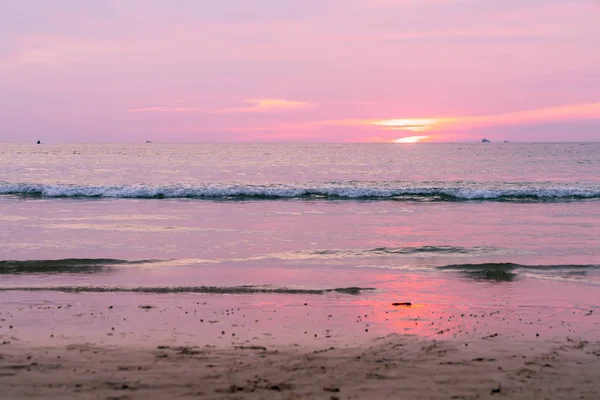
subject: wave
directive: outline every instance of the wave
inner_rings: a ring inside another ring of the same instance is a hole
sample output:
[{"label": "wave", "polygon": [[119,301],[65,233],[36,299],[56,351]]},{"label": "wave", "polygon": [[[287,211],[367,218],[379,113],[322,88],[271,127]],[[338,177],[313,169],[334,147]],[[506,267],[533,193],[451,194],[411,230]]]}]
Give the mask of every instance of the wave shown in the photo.
[{"label": "wave", "polygon": [[209,183],[194,185],[177,184],[163,185],[137,184],[131,185],[89,185],[20,183],[0,182],[0,195],[48,198],[119,198],[170,199],[185,198],[223,200],[311,199],[338,200],[348,199],[365,200],[457,201],[466,200],[517,201],[549,201],[595,199],[600,199],[600,184],[578,184],[570,185],[539,182],[531,183],[498,182],[488,183],[460,181],[447,182],[369,181],[339,181],[334,182],[279,183],[267,184]]},{"label": "wave", "polygon": [[457,264],[441,266],[436,267],[439,270],[448,270],[455,271],[467,277],[477,281],[508,282],[516,279],[519,272],[529,272],[531,276],[539,276],[543,274],[553,273],[560,276],[561,274],[570,277],[577,275],[584,276],[589,270],[600,269],[600,264],[569,264],[547,265],[530,265],[511,263],[480,263],[478,264]]},{"label": "wave", "polygon": [[118,287],[96,286],[24,286],[22,287],[0,287],[0,291],[52,291],[72,293],[80,293],[84,292],[99,293],[113,293],[117,292],[140,293],[169,294],[167,293],[194,293],[217,294],[302,294],[321,295],[329,293],[338,293],[352,295],[356,295],[360,294],[364,291],[372,291],[376,289],[372,288],[350,287],[323,289],[312,289],[277,287],[255,286],[238,286],[230,287],[208,286],[155,287]]},{"label": "wave", "polygon": [[437,246],[428,245],[424,246],[392,247],[381,247],[362,250],[323,250],[305,251],[293,252],[296,253],[302,253],[318,255],[337,255],[341,254],[360,255],[392,255],[396,254],[407,255],[411,255],[423,253],[465,254],[474,253],[481,253],[493,250],[495,248],[477,246],[472,248],[468,248],[457,246]]},{"label": "wave", "polygon": [[534,265],[511,263],[478,263],[476,264],[454,264],[436,267],[441,270],[463,270],[467,271],[471,270],[493,270],[512,271],[521,269],[526,270],[538,270],[542,271],[563,270],[569,270],[600,269],[600,264],[558,264],[538,265]]},{"label": "wave", "polygon": [[365,249],[338,249],[316,250],[306,250],[292,251],[281,253],[273,253],[249,258],[246,260],[275,259],[287,260],[322,259],[368,258],[373,257],[400,257],[404,256],[415,257],[424,256],[429,257],[433,255],[452,255],[456,256],[477,255],[491,254],[499,252],[500,249],[488,246],[477,246],[469,248],[465,247],[441,245],[442,246],[425,245],[427,246],[387,247],[381,247]]},{"label": "wave", "polygon": [[467,248],[454,246],[418,246],[414,247],[382,247],[363,250],[340,249],[328,250],[303,250],[268,254],[243,258],[217,259],[212,260],[196,259],[163,259],[129,260],[103,258],[93,259],[83,258],[36,260],[0,260],[0,275],[5,274],[56,274],[60,273],[83,274],[99,273],[121,266],[130,266],[148,264],[155,264],[159,266],[188,265],[211,263],[255,261],[274,259],[285,260],[336,259],[380,256],[397,256],[408,255],[412,256],[436,254],[483,254],[493,252],[494,248],[482,247]]},{"label": "wave", "polygon": [[74,258],[70,259],[46,260],[0,260],[0,274],[52,273],[90,273],[99,272],[112,266],[123,265],[133,265],[157,262],[160,260],[140,260],[132,261],[116,259],[81,259]]},{"label": "wave", "polygon": [[268,260],[300,260],[323,259],[336,259],[393,256],[428,256],[432,254],[467,255],[479,255],[497,252],[499,250],[493,247],[477,246],[470,248],[455,246],[429,246],[383,247],[364,249],[302,250],[267,254],[242,258],[216,259],[162,259],[128,260],[104,258],[93,259],[83,258],[36,260],[0,260],[0,274],[29,274],[79,273],[83,274],[100,272],[120,266],[130,266],[148,264],[167,267],[177,265],[191,265],[211,263],[238,262]]}]

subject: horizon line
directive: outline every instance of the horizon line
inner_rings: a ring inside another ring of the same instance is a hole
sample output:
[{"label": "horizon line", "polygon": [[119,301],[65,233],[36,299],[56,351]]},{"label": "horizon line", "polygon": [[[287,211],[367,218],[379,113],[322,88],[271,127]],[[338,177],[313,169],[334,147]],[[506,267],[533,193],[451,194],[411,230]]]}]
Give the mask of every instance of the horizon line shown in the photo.
[{"label": "horizon line", "polygon": [[5,144],[21,144],[44,145],[58,145],[81,144],[175,144],[228,144],[296,144],[300,145],[313,144],[333,144],[337,145],[366,144],[412,145],[435,144],[507,144],[515,143],[522,144],[559,144],[592,143],[600,143],[600,139],[593,141],[532,141],[506,140],[490,140],[490,142],[482,142],[480,138],[479,140],[445,141],[423,141],[412,143],[400,143],[392,141],[375,141],[353,142],[328,142],[308,141],[304,142],[288,141],[240,141],[220,142],[198,141],[179,142],[157,141],[112,141],[97,142],[93,141],[79,142],[43,142],[38,144],[37,141],[17,141],[0,141],[0,145]]}]

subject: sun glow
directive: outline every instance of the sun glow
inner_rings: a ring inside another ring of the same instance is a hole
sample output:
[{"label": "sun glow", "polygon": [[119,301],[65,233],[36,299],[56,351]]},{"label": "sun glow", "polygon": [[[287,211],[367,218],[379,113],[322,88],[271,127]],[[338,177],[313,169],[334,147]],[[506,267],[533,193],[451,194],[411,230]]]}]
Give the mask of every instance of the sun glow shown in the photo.
[{"label": "sun glow", "polygon": [[430,136],[408,136],[410,137],[406,137],[397,139],[394,140],[394,143],[416,143],[424,140],[428,138]]}]

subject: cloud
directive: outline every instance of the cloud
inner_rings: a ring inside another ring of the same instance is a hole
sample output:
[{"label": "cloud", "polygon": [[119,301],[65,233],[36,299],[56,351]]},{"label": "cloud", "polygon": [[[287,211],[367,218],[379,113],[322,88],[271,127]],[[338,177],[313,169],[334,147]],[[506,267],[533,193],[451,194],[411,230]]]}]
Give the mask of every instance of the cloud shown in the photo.
[{"label": "cloud", "polygon": [[555,32],[534,31],[530,29],[483,29],[479,30],[445,30],[413,32],[406,32],[370,35],[357,35],[333,36],[325,38],[326,41],[339,42],[386,42],[407,40],[420,39],[443,39],[456,38],[460,39],[471,38],[492,38],[496,37],[517,38],[523,38],[527,37],[538,38],[573,35],[569,32],[561,32],[560,35]]},{"label": "cloud", "polygon": [[315,125],[326,126],[337,126],[373,128],[377,128],[387,130],[399,130],[415,132],[422,132],[430,130],[436,125],[441,123],[443,119],[433,118],[402,118],[398,119],[385,119],[381,120],[361,119],[332,120],[328,121],[321,121],[315,122]]},{"label": "cloud", "polygon": [[440,117],[418,118],[396,118],[375,120],[369,119],[355,119],[320,121],[319,125],[340,126],[374,126],[388,130],[406,130],[419,132],[426,131],[444,130],[449,127],[456,128],[474,128],[484,126],[509,125],[523,125],[574,120],[600,120],[600,102],[596,103],[587,103],[511,112],[474,116]]},{"label": "cloud", "polygon": [[275,112],[305,109],[313,107],[311,103],[299,101],[292,101],[270,98],[265,99],[251,99],[243,101],[248,105],[241,107],[224,108],[212,111],[210,113],[254,113]]},{"label": "cloud", "polygon": [[140,112],[185,112],[204,111],[204,109],[198,108],[173,107],[146,107],[144,108],[137,108],[126,110],[129,112],[135,113]]},{"label": "cloud", "polygon": [[[467,139],[471,136],[469,131],[476,131],[478,135],[483,131],[508,128],[520,130],[526,134],[523,138],[527,138],[527,133],[538,127],[560,124],[563,128],[568,125],[579,126],[586,121],[600,124],[600,102],[594,103],[577,104],[486,115],[467,116],[416,118],[366,119],[351,119],[320,121],[314,122],[315,125],[325,127],[352,127],[383,132],[388,132],[388,137],[392,131],[408,131],[418,133],[428,132],[427,140],[448,140],[447,134],[451,134],[453,140],[460,139]],[[385,141],[394,141],[391,138]]]},{"label": "cloud", "polygon": [[406,119],[395,119],[372,122],[373,125],[376,125],[389,128],[395,130],[406,130],[416,132],[421,132],[429,130],[436,125],[440,123],[440,120],[436,119],[404,118]]},{"label": "cloud", "polygon": [[442,126],[450,124],[469,128],[482,126],[501,125],[524,125],[573,120],[600,120],[600,102],[594,103],[578,104],[538,109],[496,114],[477,116],[469,116],[440,119]]},{"label": "cloud", "polygon": [[315,105],[307,102],[297,101],[291,101],[279,99],[268,98],[266,99],[251,99],[243,101],[247,105],[243,107],[233,107],[217,109],[211,109],[192,107],[178,107],[162,106],[144,107],[129,109],[127,111],[132,113],[155,112],[161,113],[176,112],[193,112],[209,114],[249,113],[268,113],[277,112],[298,110],[310,108]]}]

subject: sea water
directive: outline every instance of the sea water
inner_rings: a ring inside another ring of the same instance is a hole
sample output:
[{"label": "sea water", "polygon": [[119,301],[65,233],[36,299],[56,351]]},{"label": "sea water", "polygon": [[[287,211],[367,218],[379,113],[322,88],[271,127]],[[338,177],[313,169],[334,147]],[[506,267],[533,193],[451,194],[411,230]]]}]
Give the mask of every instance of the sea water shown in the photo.
[{"label": "sea water", "polygon": [[89,293],[217,294],[301,294],[350,299],[378,299],[433,303],[519,302],[524,305],[593,308],[600,283],[600,143],[522,144],[164,144],[68,144],[62,145],[0,144],[0,290],[5,301],[16,301],[29,292]]}]

